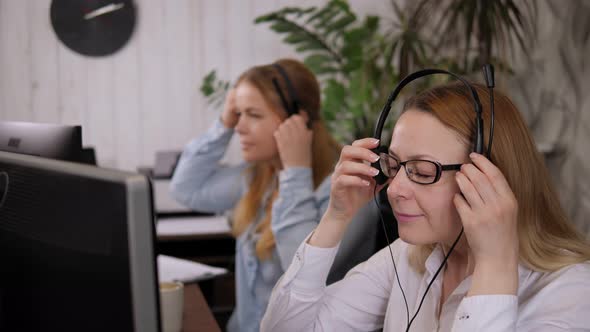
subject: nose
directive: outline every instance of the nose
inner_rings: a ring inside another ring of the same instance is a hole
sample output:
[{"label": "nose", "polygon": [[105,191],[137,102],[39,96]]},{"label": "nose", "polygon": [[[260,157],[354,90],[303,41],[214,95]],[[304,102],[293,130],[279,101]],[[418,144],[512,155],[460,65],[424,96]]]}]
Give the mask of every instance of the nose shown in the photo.
[{"label": "nose", "polygon": [[238,121],[234,129],[235,129],[236,132],[241,135],[247,132],[247,125],[245,117],[246,116],[240,115],[238,119]]},{"label": "nose", "polygon": [[395,176],[390,179],[389,185],[387,191],[387,195],[390,200],[400,198],[411,198],[413,193],[412,188],[412,181],[408,177],[406,172],[405,165],[402,165]]}]

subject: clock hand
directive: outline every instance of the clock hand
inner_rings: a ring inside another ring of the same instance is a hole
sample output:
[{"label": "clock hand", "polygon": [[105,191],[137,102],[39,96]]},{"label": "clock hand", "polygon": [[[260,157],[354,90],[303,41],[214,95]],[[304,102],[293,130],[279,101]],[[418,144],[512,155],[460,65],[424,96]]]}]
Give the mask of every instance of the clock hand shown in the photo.
[{"label": "clock hand", "polygon": [[90,12],[84,15],[84,19],[89,20],[98,16],[102,15],[118,10],[122,9],[125,5],[124,3],[120,3],[116,4],[112,3],[111,4],[101,7]]}]

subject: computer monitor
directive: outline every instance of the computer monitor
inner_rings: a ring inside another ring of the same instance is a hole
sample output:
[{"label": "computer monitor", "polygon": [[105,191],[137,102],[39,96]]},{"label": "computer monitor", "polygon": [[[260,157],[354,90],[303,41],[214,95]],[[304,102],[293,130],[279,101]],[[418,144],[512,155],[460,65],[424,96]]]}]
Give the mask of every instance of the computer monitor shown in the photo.
[{"label": "computer monitor", "polygon": [[159,291],[154,246],[154,222],[150,183],[146,177],[141,175],[37,157],[4,152],[0,152],[0,234],[0,331],[131,331],[152,332],[159,331]]},{"label": "computer monitor", "polygon": [[51,124],[24,122],[0,121],[0,151],[12,152],[17,153],[75,162],[81,162],[82,140],[81,126],[74,126]]}]

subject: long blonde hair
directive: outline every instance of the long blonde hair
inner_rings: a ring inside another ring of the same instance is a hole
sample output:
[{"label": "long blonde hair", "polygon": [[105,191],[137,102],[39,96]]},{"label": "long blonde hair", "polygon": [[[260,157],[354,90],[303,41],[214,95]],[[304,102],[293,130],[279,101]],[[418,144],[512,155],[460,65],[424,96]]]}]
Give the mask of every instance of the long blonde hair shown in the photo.
[{"label": "long blonde hair", "polygon": [[[282,59],[276,62],[284,69],[296,92],[300,108],[306,111],[312,122],[311,128],[313,132],[312,151],[312,169],[314,190],[331,173],[340,151],[340,146],[329,133],[320,115],[320,92],[319,85],[314,75],[301,62],[290,59]],[[275,240],[270,226],[272,205],[278,194],[277,182],[275,178],[278,171],[268,162],[257,162],[246,171],[249,184],[248,190],[235,207],[232,233],[236,237],[243,233],[250,224],[256,219],[261,207],[264,207],[264,213],[263,220],[258,224],[256,229],[261,235],[256,244],[256,255],[261,260],[270,258],[275,244]],[[286,116],[280,97],[273,86],[272,79],[275,78],[289,104],[293,101],[288,93],[285,81],[273,64],[252,67],[243,73],[237,81],[237,85],[243,82],[247,82],[255,86],[261,93],[268,104],[275,111],[285,120]],[[265,198],[267,192],[272,192]]]},{"label": "long blonde hair", "polygon": [[[551,182],[549,173],[529,131],[520,113],[508,97],[500,92],[494,90],[495,126],[491,157],[492,161],[502,172],[506,178],[518,201],[518,229],[520,260],[531,269],[539,271],[554,271],[569,265],[590,260],[590,245],[568,219],[561,205]],[[404,106],[404,110],[415,109],[431,113],[447,126],[456,132],[467,142],[474,142],[474,127],[475,111],[467,89],[462,83],[451,83],[427,90],[409,99]],[[472,83],[478,94],[483,108],[485,147],[487,148],[490,123],[490,113],[489,92],[485,86]],[[414,246],[410,252],[410,264],[419,271],[424,271],[424,263],[434,246]],[[468,149],[473,150],[473,144]]]}]

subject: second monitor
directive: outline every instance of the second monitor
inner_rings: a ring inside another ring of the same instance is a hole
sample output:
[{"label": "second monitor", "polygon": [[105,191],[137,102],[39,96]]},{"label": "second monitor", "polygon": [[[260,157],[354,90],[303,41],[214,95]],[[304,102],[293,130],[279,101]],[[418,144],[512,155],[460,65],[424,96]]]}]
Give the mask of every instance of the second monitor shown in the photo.
[{"label": "second monitor", "polygon": [[154,222],[150,183],[145,176],[13,153],[0,152],[0,267],[0,331],[130,331],[159,332],[159,297],[154,246]]},{"label": "second monitor", "polygon": [[81,126],[76,126],[27,122],[0,121],[0,151],[3,151],[74,162],[82,162],[82,131]]}]

